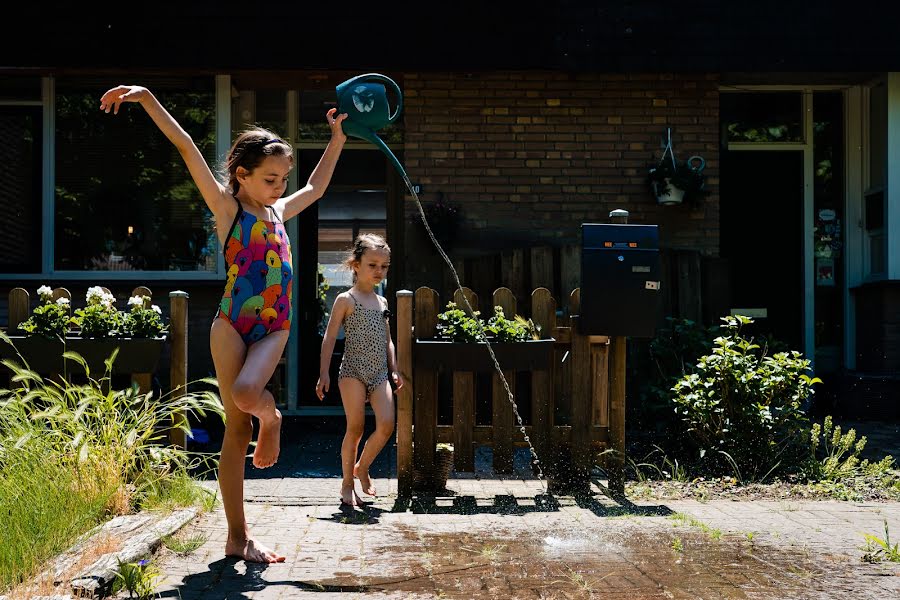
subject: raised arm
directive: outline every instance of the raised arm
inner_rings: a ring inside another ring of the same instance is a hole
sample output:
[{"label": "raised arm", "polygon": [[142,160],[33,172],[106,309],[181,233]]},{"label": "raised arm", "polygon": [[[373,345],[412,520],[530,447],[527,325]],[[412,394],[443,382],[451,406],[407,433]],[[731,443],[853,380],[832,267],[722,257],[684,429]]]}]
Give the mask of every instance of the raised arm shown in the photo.
[{"label": "raised arm", "polygon": [[323,196],[327,187],[330,182],[339,156],[347,139],[341,127],[341,122],[348,116],[344,113],[336,116],[336,108],[331,108],[326,115],[332,132],[331,138],[318,163],[312,172],[306,185],[295,193],[281,199],[276,204],[276,211],[282,213],[285,222],[296,215]]},{"label": "raised arm", "polygon": [[234,203],[227,203],[227,195],[224,187],[216,180],[204,158],[190,136],[161,104],[155,96],[146,88],[138,86],[128,86],[122,85],[109,90],[102,95],[100,109],[108,113],[112,110],[115,115],[123,102],[137,102],[141,105],[166,137],[172,142],[182,157],[205,202],[213,214],[219,217],[225,207]]}]

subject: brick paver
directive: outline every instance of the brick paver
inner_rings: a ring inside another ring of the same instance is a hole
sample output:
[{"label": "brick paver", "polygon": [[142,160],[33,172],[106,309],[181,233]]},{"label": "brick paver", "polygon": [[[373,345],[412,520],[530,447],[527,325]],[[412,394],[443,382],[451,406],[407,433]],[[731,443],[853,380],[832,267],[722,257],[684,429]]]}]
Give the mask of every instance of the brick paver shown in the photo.
[{"label": "brick paver", "polygon": [[386,494],[362,511],[342,511],[338,504],[338,478],[279,477],[247,480],[248,517],[255,535],[287,556],[286,563],[268,566],[250,565],[221,556],[226,532],[222,508],[199,518],[185,533],[203,533],[209,539],[198,551],[184,558],[163,550],[158,560],[166,576],[160,594],[168,598],[308,598],[334,597],[413,598],[889,598],[900,597],[900,564],[861,562],[864,532],[882,536],[884,519],[900,538],[900,503],[866,504],[831,501],[778,502],[717,500],[704,503],[686,500],[617,504],[598,493],[590,498],[557,497],[550,504],[534,502],[545,491],[537,480],[470,477],[450,480],[452,495],[403,503],[396,499],[396,479],[376,480]]}]

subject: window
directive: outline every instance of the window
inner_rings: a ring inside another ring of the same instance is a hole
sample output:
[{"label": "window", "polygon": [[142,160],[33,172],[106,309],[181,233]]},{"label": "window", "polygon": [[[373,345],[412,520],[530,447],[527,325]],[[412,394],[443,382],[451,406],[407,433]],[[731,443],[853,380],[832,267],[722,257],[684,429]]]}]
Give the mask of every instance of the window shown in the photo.
[{"label": "window", "polygon": [[[177,150],[139,106],[130,103],[121,107],[118,116],[99,111],[100,94],[119,82],[110,80],[73,78],[56,81],[55,184],[55,266],[56,270],[140,271],[216,271],[218,246],[210,214]],[[215,158],[215,89],[213,77],[149,80],[148,87],[187,132],[211,165]]]},{"label": "window", "polygon": [[42,119],[42,110],[40,106],[20,106],[2,105],[0,109],[0,137],[5,141],[0,146],[0,176],[4,184],[0,187],[0,210],[4,216],[0,230],[0,272],[11,273],[41,273],[42,259],[41,161]]},{"label": "window", "polygon": [[289,138],[289,134],[287,130],[287,91],[283,89],[275,89],[248,87],[255,85],[253,80],[247,81],[242,78],[238,77],[232,80],[232,141],[240,133],[250,128],[258,126],[273,132],[277,136]]},{"label": "window", "polygon": [[721,137],[724,143],[804,143],[801,92],[754,92],[752,93],[721,93],[720,98],[721,123],[723,130]]}]

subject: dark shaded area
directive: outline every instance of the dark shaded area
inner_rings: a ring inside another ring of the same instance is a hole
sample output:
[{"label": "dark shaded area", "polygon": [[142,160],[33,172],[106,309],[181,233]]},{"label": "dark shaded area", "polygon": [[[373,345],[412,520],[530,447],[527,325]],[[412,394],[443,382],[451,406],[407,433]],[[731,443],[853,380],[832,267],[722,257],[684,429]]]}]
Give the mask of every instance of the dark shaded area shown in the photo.
[{"label": "dark shaded area", "polygon": [[315,8],[302,3],[278,5],[259,12],[208,1],[183,4],[175,14],[149,10],[137,17],[101,8],[55,7],[49,15],[8,15],[8,24],[19,20],[29,26],[9,28],[19,34],[4,36],[0,44],[4,65],[74,67],[184,67],[198,69],[238,68],[467,69],[527,68],[615,71],[829,71],[890,70],[900,64],[900,51],[893,31],[900,9],[895,3],[790,2],[767,0],[746,4],[699,0],[687,5],[660,0],[583,2],[564,0],[552,3],[520,2],[405,4]]}]

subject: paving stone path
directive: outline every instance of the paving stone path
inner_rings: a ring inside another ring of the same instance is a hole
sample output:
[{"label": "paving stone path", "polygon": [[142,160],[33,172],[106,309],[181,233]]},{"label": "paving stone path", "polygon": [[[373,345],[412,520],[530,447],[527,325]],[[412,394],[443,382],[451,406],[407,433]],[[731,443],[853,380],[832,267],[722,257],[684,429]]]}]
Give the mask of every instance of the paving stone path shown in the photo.
[{"label": "paving stone path", "polygon": [[199,518],[183,532],[209,538],[201,548],[185,558],[165,551],[157,558],[166,578],[160,590],[162,598],[312,598],[331,597],[414,598],[879,598],[900,598],[900,564],[862,562],[864,533],[883,535],[885,519],[900,538],[900,505],[817,501],[789,502],[682,501],[615,503],[599,493],[587,498],[548,497],[537,480],[472,478],[450,480],[448,496],[397,502],[395,480],[378,480],[387,493],[362,510],[340,510],[337,478],[279,478],[247,481],[248,515],[255,535],[288,557],[285,563],[264,567],[222,557],[226,531],[222,508]]}]

